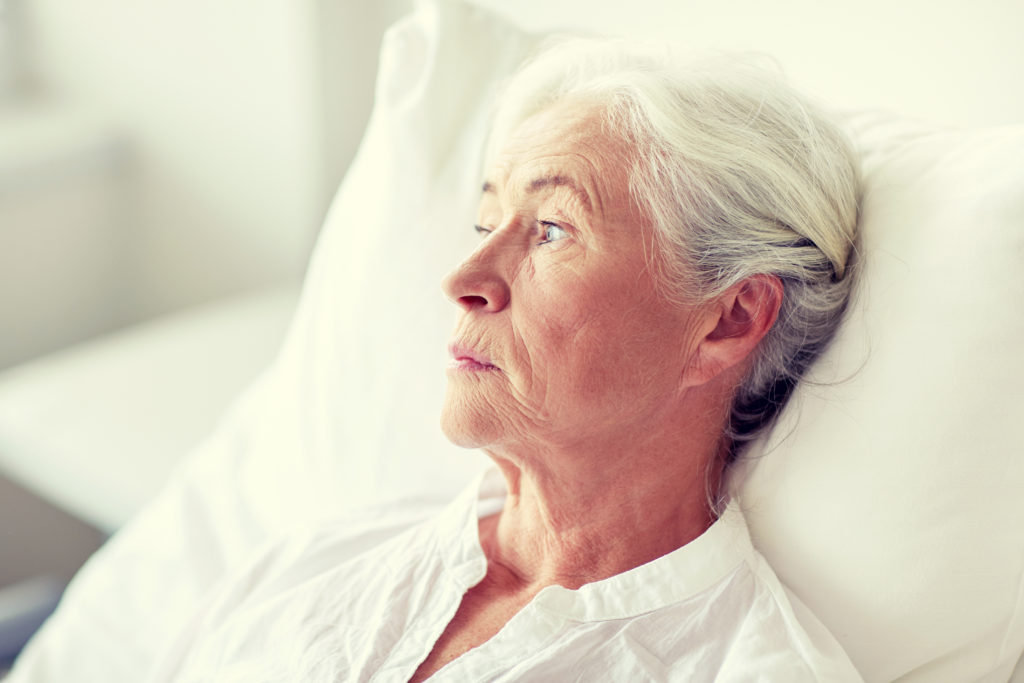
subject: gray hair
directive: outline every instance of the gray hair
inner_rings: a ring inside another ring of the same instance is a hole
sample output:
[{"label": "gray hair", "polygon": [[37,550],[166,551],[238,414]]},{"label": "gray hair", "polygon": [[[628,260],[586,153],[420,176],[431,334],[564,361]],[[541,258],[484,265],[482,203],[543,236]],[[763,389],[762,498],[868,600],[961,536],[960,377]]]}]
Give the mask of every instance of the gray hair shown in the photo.
[{"label": "gray hair", "polygon": [[520,122],[561,100],[599,103],[604,113],[605,129],[627,141],[635,154],[629,178],[631,196],[652,222],[666,263],[657,272],[666,294],[675,300],[707,301],[754,274],[773,274],[783,282],[784,295],[777,321],[758,346],[753,363],[734,396],[727,434],[731,439],[731,456],[770,425],[804,372],[833,337],[849,299],[857,232],[859,180],[852,148],[836,124],[782,80],[777,68],[765,68],[749,57],[713,57],[694,62],[683,61],[666,46],[639,45],[617,40],[574,39],[549,46],[511,78],[498,107],[487,155],[490,159]]}]

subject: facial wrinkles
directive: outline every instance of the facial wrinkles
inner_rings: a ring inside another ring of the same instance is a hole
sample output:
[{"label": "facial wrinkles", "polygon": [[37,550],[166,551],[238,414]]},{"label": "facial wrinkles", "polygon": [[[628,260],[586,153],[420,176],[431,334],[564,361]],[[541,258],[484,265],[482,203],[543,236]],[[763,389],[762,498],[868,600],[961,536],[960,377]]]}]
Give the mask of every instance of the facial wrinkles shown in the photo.
[{"label": "facial wrinkles", "polygon": [[[522,228],[530,235],[526,243],[517,237],[507,238],[523,250],[515,256],[515,265],[508,274],[508,282],[511,294],[507,314],[510,319],[512,345],[517,356],[516,379],[513,383],[515,400],[520,407],[521,421],[530,426],[524,431],[534,431],[534,427],[548,428],[557,408],[550,396],[555,369],[544,362],[544,356],[552,356],[552,345],[564,347],[572,339],[557,340],[565,332],[558,330],[559,308],[556,301],[556,310],[551,310],[552,302],[548,301],[543,305],[534,305],[531,294],[534,288],[558,289],[559,281],[579,277],[578,272],[585,264],[580,260],[587,252],[576,250],[571,258],[560,261],[554,249],[539,252],[530,226]],[[524,182],[516,182],[515,178],[543,177],[550,164],[532,164],[505,183],[516,190],[499,195],[499,200],[512,196],[511,206],[517,207],[536,202],[537,210],[519,209],[524,215],[503,215],[499,231],[516,230],[518,224],[544,220],[545,206],[567,207],[569,211],[559,210],[557,214],[572,223],[577,223],[572,214],[582,215],[585,209],[574,191],[567,187],[545,188],[532,197],[520,189]],[[543,282],[539,282],[537,258],[546,259]],[[537,334],[525,335],[522,330],[533,330]]]},{"label": "facial wrinkles", "polygon": [[[573,374],[581,389],[588,386],[598,398],[611,386],[630,385],[632,391],[638,391],[654,396],[658,386],[664,386],[663,363],[667,338],[674,340],[678,349],[688,348],[687,334],[678,327],[679,315],[649,287],[650,280],[638,284],[638,277],[627,277],[623,282],[608,282],[608,292],[615,291],[634,302],[632,306],[606,309],[598,305],[582,311],[568,341],[575,349],[592,350],[598,359],[610,352],[625,361],[610,374],[600,362],[588,366],[588,355],[582,354],[579,358],[581,365]],[[624,404],[621,411],[628,413],[633,406]]]},{"label": "facial wrinkles", "polygon": [[[497,271],[488,277],[505,278],[511,294],[506,310],[486,323],[489,334],[475,336],[462,332],[459,336],[474,347],[493,354],[495,362],[506,372],[512,400],[511,405],[480,406],[489,412],[509,430],[524,438],[545,426],[550,409],[546,394],[549,375],[538,357],[545,355],[543,347],[534,352],[533,345],[513,319],[520,313],[537,315],[538,310],[525,310],[527,301],[524,295],[536,280],[536,265],[532,258],[534,236],[520,234],[515,224],[504,224],[486,237],[471,258],[480,260],[479,267]],[[509,334],[507,345],[491,343],[489,336],[499,337]],[[470,330],[477,327],[469,315],[463,318]]]},{"label": "facial wrinkles", "polygon": [[[584,155],[568,155],[561,159],[556,159],[552,165],[554,169],[546,174],[570,177],[575,187],[559,186],[538,190],[539,193],[547,192],[552,204],[566,211],[573,220],[585,223],[605,221],[605,209],[602,196],[597,183],[592,179],[600,177],[597,169]],[[535,174],[539,177],[543,177],[544,171]]]},{"label": "facial wrinkles", "polygon": [[[508,390],[507,399],[494,403],[494,394],[472,395],[483,404],[476,406],[502,426],[499,432],[505,436],[492,444],[491,448],[500,447],[502,440],[520,443],[527,442],[545,425],[543,399],[538,401],[537,388],[545,389],[543,373],[537,373],[539,366],[536,360],[529,352],[529,346],[516,328],[503,330],[510,334],[508,346],[491,344],[489,340],[490,335],[476,336],[462,335],[463,339],[478,348],[487,350],[493,354],[503,373],[501,380],[505,382]],[[500,335],[502,330],[494,330]]]},{"label": "facial wrinkles", "polygon": [[[504,381],[509,390],[506,400],[501,400],[501,393],[496,402],[494,393],[460,392],[458,400],[464,403],[460,410],[465,414],[485,415],[492,426],[491,432],[496,435],[504,435],[493,442],[492,447],[510,438],[520,441],[532,434],[531,420],[524,408],[526,395],[517,387],[518,381],[509,381],[520,373],[519,363],[510,362],[504,349],[488,343],[488,336],[462,336],[473,348],[486,349],[501,361],[502,375],[487,380]],[[504,373],[511,370],[510,374]]]},{"label": "facial wrinkles", "polygon": [[[652,336],[669,331],[671,316],[649,286],[648,259],[636,257],[647,252],[650,235],[628,193],[627,148],[604,135],[593,135],[594,127],[580,124],[570,132],[541,120],[528,135],[521,136],[489,175],[479,222],[490,231],[474,256],[495,260],[479,264],[483,269],[496,268],[489,276],[504,278],[510,296],[506,307],[494,315],[481,311],[466,313],[469,328],[476,323],[501,346],[489,347],[508,373],[500,378],[506,391],[483,393],[483,400],[497,403],[488,408],[504,429],[496,443],[542,444],[547,437],[562,441],[578,439],[578,428],[593,419],[593,409],[608,410],[618,393],[637,396],[638,387],[651,387],[650,397],[665,391],[664,350],[651,343]],[[538,220],[564,224],[570,235],[563,243],[538,244]],[[590,207],[564,180],[587,193]],[[544,177],[560,179],[545,185],[533,181]],[[643,410],[624,405],[615,411]]]},{"label": "facial wrinkles", "polygon": [[523,409],[522,415],[525,422],[543,424],[549,422],[548,394],[549,382],[544,364],[541,361],[543,350],[538,353],[534,352],[531,342],[525,338],[517,327],[513,325],[513,336],[515,347],[522,353],[522,362],[519,366],[521,372],[519,386],[515,386],[517,393],[516,397],[518,405]]},{"label": "facial wrinkles", "polygon": [[[594,163],[596,159],[608,160],[610,150],[598,148],[590,142],[589,136],[578,133],[556,142],[570,148],[554,153],[543,151],[554,142],[547,128],[540,128],[501,155],[495,166],[496,172],[502,182],[488,182],[500,193],[504,188],[509,194],[501,199],[515,205],[522,205],[532,181],[544,178],[561,176],[568,177],[584,193],[591,206],[587,207],[586,202],[573,198],[582,213],[591,213],[600,219],[605,215],[597,180],[601,180],[606,163]],[[571,194],[575,194],[571,188],[559,187]]]},{"label": "facial wrinkles", "polygon": [[[563,425],[557,421],[564,418],[564,406],[559,405],[560,397],[573,396],[572,401],[587,400],[589,396],[597,397],[607,390],[607,383],[602,381],[601,353],[607,349],[608,327],[618,323],[617,316],[608,317],[599,307],[589,300],[580,302],[583,306],[567,303],[564,310],[553,310],[550,315],[539,315],[526,322],[531,324],[529,336],[517,332],[521,326],[517,325],[516,344],[530,372],[522,395],[528,402],[523,405],[536,428],[563,441],[574,429],[573,422]],[[621,330],[614,330],[614,336],[621,336]]]},{"label": "facial wrinkles", "polygon": [[[552,394],[566,389],[565,383],[573,384],[572,391],[600,392],[600,387],[593,386],[595,366],[586,362],[570,367],[550,366],[553,352],[570,348],[585,350],[603,344],[602,333],[610,324],[602,318],[601,301],[567,302],[562,306],[556,297],[551,299],[551,291],[566,283],[568,292],[576,289],[573,285],[584,277],[589,255],[601,249],[609,231],[608,218],[621,218],[606,215],[602,194],[590,178],[599,177],[597,166],[583,153],[544,156],[519,168],[508,179],[508,185],[517,190],[512,196],[511,204],[518,207],[517,200],[527,203],[529,199],[520,188],[529,183],[527,179],[557,174],[569,177],[592,198],[592,211],[586,208],[576,192],[564,186],[546,189],[546,197],[539,202],[542,215],[546,204],[559,209],[578,230],[573,239],[589,241],[588,248],[573,251],[570,258],[559,260],[557,252],[528,251],[523,260],[529,265],[519,272],[520,279],[512,283],[510,314],[515,321],[524,312],[523,328],[532,325],[537,334],[528,338],[517,331],[517,347],[521,349],[530,372],[531,390],[524,391],[524,397],[531,397],[527,409],[539,426],[550,427],[559,406],[553,403]],[[548,296],[543,305],[531,307],[532,287],[546,291]],[[545,260],[544,281],[536,282],[538,275],[534,257]],[[629,330],[627,319],[617,319],[610,323]],[[600,274],[588,274],[592,278],[602,278]],[[534,351],[535,344],[541,347]]]}]

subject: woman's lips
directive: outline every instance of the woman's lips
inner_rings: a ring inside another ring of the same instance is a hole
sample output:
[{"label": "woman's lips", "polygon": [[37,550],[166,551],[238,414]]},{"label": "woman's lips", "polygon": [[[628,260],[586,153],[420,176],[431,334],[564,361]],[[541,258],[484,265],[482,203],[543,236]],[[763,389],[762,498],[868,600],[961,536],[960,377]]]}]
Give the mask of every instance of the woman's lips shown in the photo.
[{"label": "woman's lips", "polygon": [[484,355],[465,345],[457,343],[453,343],[449,348],[452,359],[451,367],[456,369],[470,371],[483,371],[498,370],[499,368],[491,362],[489,358]]},{"label": "woman's lips", "polygon": [[472,371],[487,371],[498,370],[495,366],[485,363],[481,363],[471,359],[465,358],[458,358],[453,360],[451,367],[459,370]]}]

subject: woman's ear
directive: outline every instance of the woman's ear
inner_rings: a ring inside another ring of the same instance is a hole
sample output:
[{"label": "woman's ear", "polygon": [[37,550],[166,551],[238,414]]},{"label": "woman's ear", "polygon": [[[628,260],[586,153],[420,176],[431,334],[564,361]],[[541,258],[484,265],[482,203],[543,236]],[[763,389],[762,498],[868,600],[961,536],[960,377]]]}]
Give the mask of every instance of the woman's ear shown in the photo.
[{"label": "woman's ear", "polygon": [[731,368],[740,366],[750,357],[760,341],[768,332],[776,320],[783,299],[783,286],[777,275],[759,274],[750,277],[731,287],[706,307],[701,334],[696,350],[684,375],[687,385],[694,386],[709,382]]}]

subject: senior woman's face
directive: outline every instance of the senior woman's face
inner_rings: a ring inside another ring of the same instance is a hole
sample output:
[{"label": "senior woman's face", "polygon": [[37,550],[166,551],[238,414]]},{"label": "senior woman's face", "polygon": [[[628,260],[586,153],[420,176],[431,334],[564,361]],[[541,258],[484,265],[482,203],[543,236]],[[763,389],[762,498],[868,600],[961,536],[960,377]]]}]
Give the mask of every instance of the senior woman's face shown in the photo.
[{"label": "senior woman's face", "polygon": [[623,141],[602,131],[599,112],[595,108],[559,104],[529,119],[517,129],[486,176],[477,220],[482,242],[443,282],[444,291],[461,308],[453,339],[442,427],[452,441],[463,446],[500,448],[526,444],[585,445],[588,440],[603,443],[631,435],[675,405],[682,391],[681,372],[694,348],[695,309],[673,305],[660,293],[648,262],[654,241],[642,214],[631,202],[627,176],[628,149]]}]

